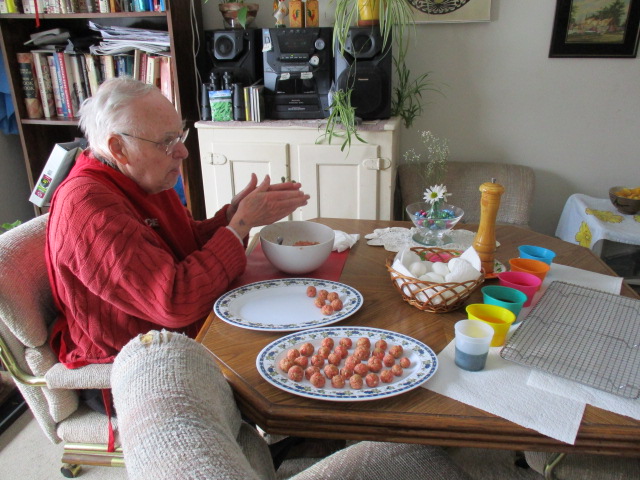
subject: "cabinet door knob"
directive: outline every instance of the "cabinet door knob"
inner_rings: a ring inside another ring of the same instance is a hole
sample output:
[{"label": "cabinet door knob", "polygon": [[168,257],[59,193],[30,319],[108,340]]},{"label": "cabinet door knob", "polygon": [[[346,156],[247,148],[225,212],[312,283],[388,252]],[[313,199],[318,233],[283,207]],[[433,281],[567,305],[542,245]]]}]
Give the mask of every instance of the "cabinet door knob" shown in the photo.
[{"label": "cabinet door knob", "polygon": [[390,167],[391,163],[390,159],[384,158],[371,158],[365,159],[362,163],[363,167],[370,170],[384,170]]},{"label": "cabinet door knob", "polygon": [[210,162],[208,162],[212,165],[223,165],[227,162],[227,158],[225,155],[218,153],[211,153],[210,156]]}]

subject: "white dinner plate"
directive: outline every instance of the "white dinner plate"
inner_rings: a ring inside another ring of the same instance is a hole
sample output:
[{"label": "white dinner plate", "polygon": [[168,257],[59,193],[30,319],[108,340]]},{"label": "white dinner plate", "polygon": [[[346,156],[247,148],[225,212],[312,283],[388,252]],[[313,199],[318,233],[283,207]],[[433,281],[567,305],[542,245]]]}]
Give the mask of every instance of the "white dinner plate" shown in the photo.
[{"label": "white dinner plate", "polygon": [[[363,297],[357,290],[347,285],[333,281],[308,278],[287,278],[262,281],[243,286],[227,292],[216,301],[213,308],[216,315],[227,323],[247,329],[266,331],[296,331],[333,324],[355,313],[363,305]],[[308,286],[314,286],[318,289],[337,292],[344,307],[330,315],[323,315],[320,309],[313,304],[315,299],[307,296],[306,291]]]},{"label": "white dinner plate", "polygon": [[[293,394],[314,399],[337,401],[359,401],[372,400],[394,396],[416,388],[433,376],[437,369],[437,357],[433,350],[420,341],[405,335],[381,329],[364,327],[324,327],[287,335],[266,346],[259,354],[256,360],[256,367],[264,379],[276,387]],[[404,354],[411,362],[411,366],[405,369],[400,377],[394,378],[394,382],[386,384],[381,382],[376,388],[370,388],[365,385],[362,389],[351,389],[348,382],[344,388],[333,388],[329,379],[323,388],[315,388],[306,378],[299,382],[291,381],[278,367],[279,362],[287,353],[289,349],[297,348],[304,343],[308,342],[314,345],[316,351],[325,337],[331,337],[337,346],[340,339],[344,337],[351,338],[354,346],[349,351],[350,355],[355,348],[356,341],[363,336],[369,338],[373,346],[379,338],[387,341],[389,348],[393,345],[402,345]]]}]

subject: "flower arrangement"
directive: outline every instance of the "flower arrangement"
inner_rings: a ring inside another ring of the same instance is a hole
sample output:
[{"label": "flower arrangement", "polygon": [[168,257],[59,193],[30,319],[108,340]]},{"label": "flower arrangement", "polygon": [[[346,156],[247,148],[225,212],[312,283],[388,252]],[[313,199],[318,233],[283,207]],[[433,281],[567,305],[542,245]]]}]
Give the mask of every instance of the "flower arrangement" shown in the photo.
[{"label": "flower arrangement", "polygon": [[403,157],[404,162],[420,165],[419,174],[422,181],[425,185],[434,184],[438,184],[444,181],[447,169],[447,161],[450,153],[448,140],[441,138],[429,131],[423,131],[420,133],[422,142],[426,148],[427,158],[426,162],[422,160],[422,155],[413,149],[408,150]]}]

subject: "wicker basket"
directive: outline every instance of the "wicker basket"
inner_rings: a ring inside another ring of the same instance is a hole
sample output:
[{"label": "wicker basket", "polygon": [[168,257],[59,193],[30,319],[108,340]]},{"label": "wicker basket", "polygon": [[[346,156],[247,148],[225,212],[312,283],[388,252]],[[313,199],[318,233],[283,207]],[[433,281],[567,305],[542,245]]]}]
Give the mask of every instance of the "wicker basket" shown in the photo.
[{"label": "wicker basket", "polygon": [[[446,313],[460,308],[473,291],[484,282],[484,275],[472,280],[461,283],[437,283],[419,280],[414,277],[405,276],[392,268],[393,259],[387,259],[386,266],[390,274],[393,285],[400,293],[406,302],[421,310],[436,313]],[[410,249],[422,258],[428,253],[451,253],[447,250],[436,248],[429,248],[415,247]],[[439,291],[435,291],[433,287],[438,287]]]}]

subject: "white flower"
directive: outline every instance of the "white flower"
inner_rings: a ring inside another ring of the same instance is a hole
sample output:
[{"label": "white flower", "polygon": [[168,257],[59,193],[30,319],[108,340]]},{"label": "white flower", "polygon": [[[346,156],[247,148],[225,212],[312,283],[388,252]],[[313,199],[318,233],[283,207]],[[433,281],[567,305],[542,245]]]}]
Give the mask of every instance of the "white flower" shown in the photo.
[{"label": "white flower", "polygon": [[446,186],[442,185],[435,185],[426,189],[423,197],[425,201],[433,205],[436,201],[437,202],[445,200],[447,196],[452,195],[447,192]]}]

